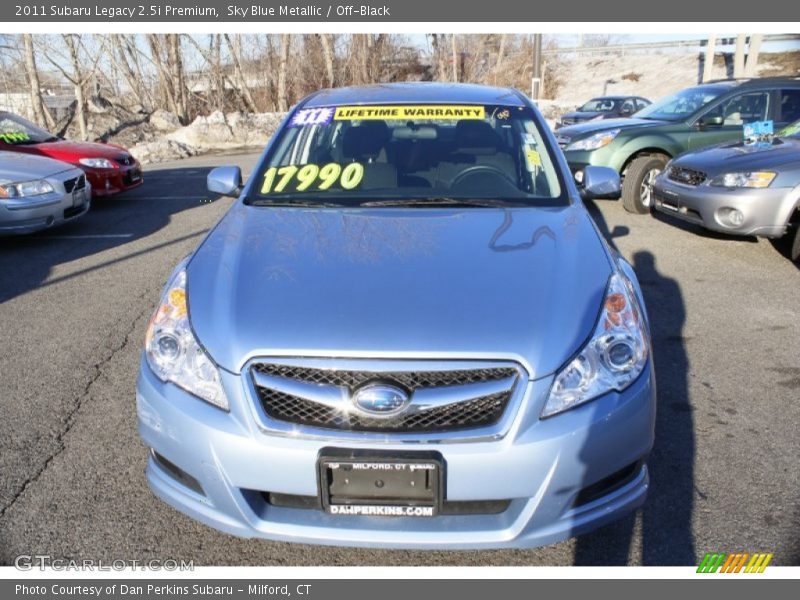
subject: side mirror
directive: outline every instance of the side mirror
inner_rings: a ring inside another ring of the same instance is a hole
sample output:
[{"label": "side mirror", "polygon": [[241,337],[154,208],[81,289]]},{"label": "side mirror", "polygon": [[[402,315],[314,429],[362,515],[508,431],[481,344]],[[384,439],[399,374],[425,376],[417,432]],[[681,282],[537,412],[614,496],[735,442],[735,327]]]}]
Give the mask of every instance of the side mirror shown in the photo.
[{"label": "side mirror", "polygon": [[237,166],[223,166],[212,169],[207,176],[207,189],[211,192],[225,196],[236,196],[242,186],[242,178],[241,169]]},{"label": "side mirror", "polygon": [[583,176],[582,197],[586,199],[592,199],[615,198],[619,197],[621,193],[621,184],[619,174],[613,169],[608,167],[594,166],[586,166],[583,171]]},{"label": "side mirror", "polygon": [[697,125],[701,128],[706,127],[710,127],[721,126],[724,124],[724,120],[722,116],[708,116],[706,117],[702,117],[697,121]]}]

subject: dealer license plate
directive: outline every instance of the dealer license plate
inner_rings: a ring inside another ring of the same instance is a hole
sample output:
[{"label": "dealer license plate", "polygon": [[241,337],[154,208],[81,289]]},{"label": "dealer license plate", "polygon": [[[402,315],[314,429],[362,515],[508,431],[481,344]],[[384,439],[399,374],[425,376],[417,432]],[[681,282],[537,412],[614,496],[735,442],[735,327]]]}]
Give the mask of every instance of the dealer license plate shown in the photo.
[{"label": "dealer license plate", "polygon": [[342,515],[400,517],[432,517],[438,515],[441,505],[443,462],[438,454],[411,454],[399,456],[384,456],[372,454],[356,454],[338,451],[331,455],[323,451],[318,462],[322,506],[331,515]]}]

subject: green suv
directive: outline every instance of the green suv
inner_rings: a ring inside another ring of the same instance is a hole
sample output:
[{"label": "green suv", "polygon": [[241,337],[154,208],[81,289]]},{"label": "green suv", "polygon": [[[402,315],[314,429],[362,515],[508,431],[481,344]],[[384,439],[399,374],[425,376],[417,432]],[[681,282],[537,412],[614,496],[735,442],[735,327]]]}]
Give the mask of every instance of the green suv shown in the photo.
[{"label": "green suv", "polygon": [[641,214],[650,212],[653,182],[670,159],[686,151],[741,138],[744,123],[765,120],[774,120],[775,130],[800,118],[800,78],[762,78],[758,79],[713,82],[685,89],[658,101],[634,114],[631,118],[591,121],[559,129],[556,137],[577,180],[581,182],[584,167],[591,165],[612,167],[623,176],[622,197],[625,210]]}]

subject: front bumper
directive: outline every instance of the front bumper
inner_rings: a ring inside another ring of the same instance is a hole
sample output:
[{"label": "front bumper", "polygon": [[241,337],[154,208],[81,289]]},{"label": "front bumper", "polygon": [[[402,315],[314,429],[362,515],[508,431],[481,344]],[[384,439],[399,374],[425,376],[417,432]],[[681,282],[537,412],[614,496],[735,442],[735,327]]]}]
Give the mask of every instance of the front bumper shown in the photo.
[{"label": "front bumper", "polygon": [[[537,418],[553,380],[550,376],[529,383],[514,423],[503,439],[459,443],[419,444],[379,443],[334,443],[330,440],[271,435],[260,429],[249,404],[251,400],[240,376],[225,372],[221,376],[232,410],[223,412],[156,378],[143,360],[137,385],[137,406],[141,439],[151,450],[190,477],[178,477],[151,453],[145,474],[154,493],[173,507],[210,526],[238,536],[330,545],[430,549],[523,548],[548,544],[580,534],[621,517],[644,502],[649,478],[644,461],[653,444],[655,411],[655,382],[651,366],[622,394],[613,392],[565,413],[541,421]],[[267,503],[264,493],[312,497],[318,495],[317,461],[321,448],[334,446],[352,449],[440,452],[445,462],[445,500],[454,501],[511,500],[506,510],[498,514],[442,515],[431,518],[410,517],[332,516],[317,508],[288,508]],[[599,493],[597,483],[633,465],[629,476]],[[587,499],[586,488],[596,492]],[[582,489],[582,503],[575,503]]]},{"label": "front bumper", "polygon": [[98,169],[82,166],[81,167],[85,172],[88,180],[92,186],[93,197],[99,197],[112,195],[135,188],[141,185],[144,181],[140,163],[135,160],[131,165],[125,166],[121,166],[115,169]]},{"label": "front bumper", "polygon": [[567,151],[562,148],[570,169],[573,174],[584,169],[586,166],[603,166],[611,168],[621,173],[624,159],[620,153],[615,152],[616,146],[614,141],[606,146],[593,150],[573,150]]},{"label": "front bumper", "polygon": [[[703,184],[696,186],[684,185],[670,180],[662,176],[657,181],[654,187],[653,209],[672,217],[699,225],[708,229],[729,234],[770,237],[780,237],[784,235],[787,224],[797,202],[797,196],[792,188],[765,188],[759,189],[714,187]],[[730,215],[732,210],[738,211],[742,214],[741,223],[732,221]]]}]

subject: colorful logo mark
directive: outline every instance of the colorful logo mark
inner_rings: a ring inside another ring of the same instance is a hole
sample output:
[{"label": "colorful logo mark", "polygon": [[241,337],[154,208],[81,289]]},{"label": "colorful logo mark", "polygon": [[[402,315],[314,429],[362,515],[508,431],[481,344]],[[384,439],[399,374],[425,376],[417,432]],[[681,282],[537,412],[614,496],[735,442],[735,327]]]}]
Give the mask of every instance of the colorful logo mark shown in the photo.
[{"label": "colorful logo mark", "polygon": [[697,569],[697,573],[763,573],[773,556],[773,553],[733,553],[729,554],[723,553],[706,553]]}]

